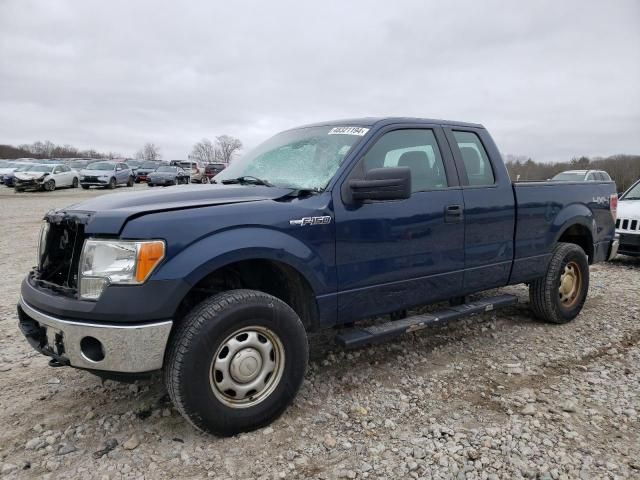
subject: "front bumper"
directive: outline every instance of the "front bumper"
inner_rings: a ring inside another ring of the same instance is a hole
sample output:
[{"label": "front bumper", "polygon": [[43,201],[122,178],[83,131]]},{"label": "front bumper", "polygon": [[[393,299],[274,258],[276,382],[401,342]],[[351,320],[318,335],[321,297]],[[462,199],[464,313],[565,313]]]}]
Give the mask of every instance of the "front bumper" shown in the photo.
[{"label": "front bumper", "polygon": [[108,178],[103,180],[101,179],[94,179],[86,180],[80,179],[80,181],[81,185],[96,186],[105,186],[109,184],[109,180]]},{"label": "front bumper", "polygon": [[63,364],[85,369],[127,373],[141,373],[162,369],[164,354],[173,322],[169,320],[140,324],[112,324],[65,320],[50,315],[34,308],[21,297],[18,306],[19,326],[29,343],[39,352],[54,358]]},{"label": "front bumper", "polygon": [[619,247],[617,253],[625,255],[634,256],[640,256],[640,232],[631,234],[629,233],[619,233]]}]

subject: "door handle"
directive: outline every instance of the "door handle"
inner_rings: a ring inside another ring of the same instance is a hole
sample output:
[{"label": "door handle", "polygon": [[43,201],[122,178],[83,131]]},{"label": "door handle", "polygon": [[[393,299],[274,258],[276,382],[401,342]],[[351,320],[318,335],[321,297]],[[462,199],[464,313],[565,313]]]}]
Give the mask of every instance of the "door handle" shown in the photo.
[{"label": "door handle", "polygon": [[463,218],[463,206],[458,204],[453,205],[449,205],[445,207],[445,222],[452,223],[461,222]]}]

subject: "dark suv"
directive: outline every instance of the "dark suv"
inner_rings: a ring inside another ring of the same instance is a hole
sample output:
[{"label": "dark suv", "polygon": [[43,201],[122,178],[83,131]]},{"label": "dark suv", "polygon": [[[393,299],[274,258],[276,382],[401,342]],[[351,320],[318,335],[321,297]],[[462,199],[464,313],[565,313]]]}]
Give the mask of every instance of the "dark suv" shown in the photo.
[{"label": "dark suv", "polygon": [[205,165],[205,176],[211,181],[212,178],[226,168],[226,164],[222,163],[210,163]]}]

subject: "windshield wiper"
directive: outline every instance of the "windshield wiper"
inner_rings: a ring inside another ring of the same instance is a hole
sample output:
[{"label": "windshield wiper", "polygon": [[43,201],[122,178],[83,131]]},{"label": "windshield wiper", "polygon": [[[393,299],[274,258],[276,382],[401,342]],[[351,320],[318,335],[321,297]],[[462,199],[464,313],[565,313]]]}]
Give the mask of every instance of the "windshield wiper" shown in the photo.
[{"label": "windshield wiper", "polygon": [[246,175],[248,176],[243,176],[232,179],[227,179],[221,180],[221,184],[248,184],[261,185],[270,187],[274,186],[269,182],[254,176]]}]

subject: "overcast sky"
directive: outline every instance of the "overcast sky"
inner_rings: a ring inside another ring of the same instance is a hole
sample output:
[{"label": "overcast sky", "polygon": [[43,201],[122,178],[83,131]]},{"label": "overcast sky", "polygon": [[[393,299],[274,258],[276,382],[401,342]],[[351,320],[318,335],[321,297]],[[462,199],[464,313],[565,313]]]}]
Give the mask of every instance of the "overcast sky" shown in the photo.
[{"label": "overcast sky", "polygon": [[563,160],[579,155],[640,154],[640,1],[423,1],[291,1],[219,2],[0,0],[0,143],[17,144],[45,140],[131,156],[148,140],[159,145],[164,159],[185,158],[197,140],[223,134],[237,136],[250,148],[277,131],[299,124],[338,118],[394,115],[452,119],[482,123],[490,129],[502,152],[530,156],[537,160]]}]

